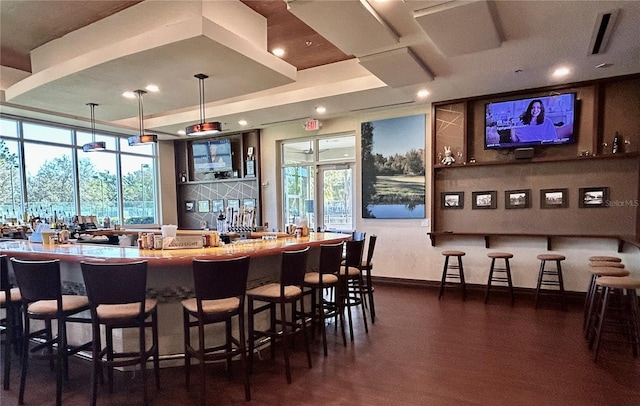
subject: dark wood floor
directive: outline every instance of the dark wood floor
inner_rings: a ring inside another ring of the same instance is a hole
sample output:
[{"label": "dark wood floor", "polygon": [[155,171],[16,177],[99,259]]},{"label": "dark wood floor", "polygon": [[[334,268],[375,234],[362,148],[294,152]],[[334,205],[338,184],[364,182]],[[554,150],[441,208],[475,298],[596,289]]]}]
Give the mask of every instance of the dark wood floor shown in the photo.
[{"label": "dark wood floor", "polygon": [[[345,348],[337,336],[330,335],[328,358],[322,356],[321,340],[317,336],[312,346],[314,367],[308,370],[301,344],[292,357],[293,384],[286,385],[281,352],[275,362],[257,361],[251,383],[253,401],[244,402],[243,387],[238,373],[231,381],[226,380],[221,365],[211,366],[208,381],[209,405],[490,405],[640,405],[640,359],[634,359],[628,346],[605,342],[598,363],[594,363],[581,332],[582,317],[581,306],[576,303],[564,312],[550,298],[546,298],[539,310],[534,310],[531,297],[518,297],[512,309],[506,297],[495,296],[484,306],[482,292],[472,292],[464,303],[457,292],[448,290],[439,302],[436,289],[388,286],[378,286],[376,292],[377,321],[366,335],[361,327],[361,318],[356,321],[357,337]],[[190,405],[198,402],[197,385],[186,391],[183,368],[168,368],[161,371],[162,391],[150,390],[152,405]],[[52,405],[55,393],[54,375],[42,361],[34,362],[27,381],[26,405]],[[116,390],[111,396],[102,388],[98,400],[100,405],[130,405],[142,403],[140,374],[124,373],[116,376]],[[90,370],[88,361],[77,359],[71,363],[70,379],[63,392],[63,405],[88,405]],[[18,373],[17,367],[11,377],[11,390],[0,392],[2,406],[17,405]]]}]

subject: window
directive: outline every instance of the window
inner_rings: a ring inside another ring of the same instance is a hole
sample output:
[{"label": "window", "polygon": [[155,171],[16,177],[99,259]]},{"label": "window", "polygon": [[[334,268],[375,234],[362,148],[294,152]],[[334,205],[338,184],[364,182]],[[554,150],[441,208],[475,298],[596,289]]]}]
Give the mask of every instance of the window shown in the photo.
[{"label": "window", "polygon": [[107,151],[84,153],[81,147],[94,139],[91,132],[83,129],[56,124],[4,116],[0,120],[0,185],[5,189],[14,193],[4,193],[0,199],[0,215],[7,221],[24,221],[30,216],[39,217],[44,221],[51,221],[56,217],[69,222],[74,215],[95,215],[101,221],[107,217],[114,223],[127,224],[158,224],[158,218],[155,168],[158,163],[154,144],[129,147],[125,136],[103,132],[96,133],[95,139],[106,143]]},{"label": "window", "polygon": [[295,224],[301,220],[307,220],[310,229],[316,228],[349,231],[353,230],[353,189],[352,168],[355,162],[355,135],[341,136],[282,142],[283,204],[283,228],[290,224]]}]

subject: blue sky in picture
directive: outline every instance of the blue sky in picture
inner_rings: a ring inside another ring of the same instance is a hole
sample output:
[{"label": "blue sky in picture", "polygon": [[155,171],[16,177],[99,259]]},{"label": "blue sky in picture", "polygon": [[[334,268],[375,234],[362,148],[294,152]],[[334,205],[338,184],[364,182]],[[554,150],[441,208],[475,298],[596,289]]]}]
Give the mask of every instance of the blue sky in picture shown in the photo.
[{"label": "blue sky in picture", "polygon": [[426,131],[425,124],[425,115],[414,115],[412,116],[401,117],[372,121],[373,129],[373,154],[379,153],[384,156],[389,156],[397,153],[402,155],[413,148],[418,149],[425,149],[425,135]]}]

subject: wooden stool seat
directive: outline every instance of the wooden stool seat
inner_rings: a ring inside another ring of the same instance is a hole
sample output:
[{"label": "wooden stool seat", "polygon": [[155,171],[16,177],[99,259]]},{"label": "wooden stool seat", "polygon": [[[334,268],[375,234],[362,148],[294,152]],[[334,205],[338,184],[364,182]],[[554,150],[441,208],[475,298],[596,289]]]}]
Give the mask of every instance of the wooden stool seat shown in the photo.
[{"label": "wooden stool seat", "polygon": [[[465,251],[453,250],[446,250],[441,252],[445,258],[438,299],[440,299],[444,292],[445,285],[450,282],[447,280],[453,278],[460,284],[462,288],[463,300],[466,300],[466,285],[463,268],[462,257],[466,255]],[[457,263],[453,264],[449,262],[451,257],[457,257]]]},{"label": "wooden stool seat", "polygon": [[[491,287],[493,282],[507,283],[508,288],[510,295],[512,307],[514,302],[514,295],[510,268],[509,259],[513,258],[513,254],[504,252],[494,252],[486,254],[491,260],[490,272],[489,273],[485,298],[485,304],[487,303]],[[496,266],[496,259],[504,259],[504,266],[500,267]]]},{"label": "wooden stool seat", "polygon": [[[567,258],[563,255],[559,254],[537,254],[537,259],[541,261],[539,271],[538,281],[537,283],[534,308],[537,308],[539,296],[540,295],[542,286],[557,286],[561,297],[562,305],[563,309],[566,309],[563,278],[561,264],[561,262]],[[556,263],[556,270],[545,269],[547,261],[552,261]]]},{"label": "wooden stool seat", "polygon": [[[596,285],[602,288],[602,292],[599,311],[597,314],[597,321],[596,326],[589,340],[589,349],[595,344],[594,355],[594,361],[597,361],[601,341],[603,333],[617,331],[612,329],[603,330],[605,324],[619,327],[621,331],[625,332],[624,336],[630,343],[632,347],[633,356],[637,358],[640,341],[640,310],[636,290],[640,288],[640,280],[626,276],[622,277],[602,276],[595,281]],[[609,304],[613,299],[621,305],[615,308],[609,308]]]},{"label": "wooden stool seat", "polygon": [[445,250],[447,251],[442,251],[442,255],[445,256],[465,256],[466,254],[466,253],[462,251],[452,250]]},{"label": "wooden stool seat", "polygon": [[610,262],[618,263],[622,262],[621,258],[617,257],[609,256],[591,256],[590,258],[589,256],[589,261],[593,261]]},{"label": "wooden stool seat", "polygon": [[615,267],[598,267],[596,268],[592,268],[589,270],[592,275],[603,276],[622,277],[627,276],[631,273],[628,270]]},{"label": "wooden stool seat", "polygon": [[600,261],[589,261],[589,266],[593,268],[602,267],[604,267],[625,268],[625,265],[621,263],[616,262]]}]

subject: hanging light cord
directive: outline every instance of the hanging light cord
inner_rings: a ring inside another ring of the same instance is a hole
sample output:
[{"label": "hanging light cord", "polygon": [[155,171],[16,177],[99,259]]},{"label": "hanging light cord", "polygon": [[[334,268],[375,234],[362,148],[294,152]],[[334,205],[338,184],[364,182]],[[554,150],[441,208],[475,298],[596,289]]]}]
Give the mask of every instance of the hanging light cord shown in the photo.
[{"label": "hanging light cord", "polygon": [[204,79],[208,78],[208,76],[204,74],[197,74],[193,76],[199,79],[199,88],[200,110],[200,122],[202,125],[205,121],[205,100],[204,83]]},{"label": "hanging light cord", "polygon": [[147,92],[143,90],[136,90],[135,93],[136,93],[138,97],[139,111],[139,132],[140,136],[142,136],[144,132],[143,119],[143,95]]},{"label": "hanging light cord", "polygon": [[94,113],[95,107],[99,105],[95,103],[87,103],[88,106],[90,106],[91,123],[92,135],[92,141],[94,142],[96,141],[95,128],[95,111]]}]

